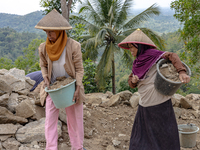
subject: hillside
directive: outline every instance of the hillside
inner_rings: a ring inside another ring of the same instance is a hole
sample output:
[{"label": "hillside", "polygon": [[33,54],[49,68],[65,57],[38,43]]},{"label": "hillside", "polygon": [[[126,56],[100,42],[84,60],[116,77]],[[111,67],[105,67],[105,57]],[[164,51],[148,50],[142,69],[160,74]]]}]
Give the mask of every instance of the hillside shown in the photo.
[{"label": "hillside", "polygon": [[[10,14],[0,13],[0,28],[9,27],[17,31],[18,32],[34,32],[38,33],[42,31],[40,30],[38,30],[33,27],[39,22],[39,21],[43,16],[43,12],[41,11],[37,11],[23,16]],[[161,8],[161,14],[158,16],[156,16],[141,24],[140,27],[146,27],[151,29],[155,31],[160,34],[163,33],[173,32],[178,30],[179,27],[180,29],[180,25],[178,22],[173,16],[174,12],[168,8]],[[135,9],[130,12],[129,17],[135,16],[143,11],[142,9]]]},{"label": "hillside", "polygon": [[[153,30],[154,31],[155,31],[159,34],[173,32],[177,31],[181,26],[179,22],[173,17],[174,13],[174,11],[168,8],[162,8],[160,9],[161,13],[159,16],[156,16],[152,18],[147,21],[143,22],[141,25],[141,27],[146,27]],[[130,16],[135,16],[142,12],[143,11],[145,11],[142,9],[138,9],[131,12]]]},{"label": "hillside", "polygon": [[0,28],[9,27],[17,31],[18,32],[36,32],[38,33],[42,31],[34,28],[34,27],[43,16],[43,12],[41,11],[36,11],[34,12],[33,12],[23,16],[19,15],[8,14],[4,13],[0,13]]}]

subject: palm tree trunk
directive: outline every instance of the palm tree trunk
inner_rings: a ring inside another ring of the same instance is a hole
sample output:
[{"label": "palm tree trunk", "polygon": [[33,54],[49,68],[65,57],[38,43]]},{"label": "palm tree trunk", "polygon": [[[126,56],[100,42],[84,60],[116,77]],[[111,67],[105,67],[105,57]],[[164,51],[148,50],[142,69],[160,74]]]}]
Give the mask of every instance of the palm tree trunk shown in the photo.
[{"label": "palm tree trunk", "polygon": [[115,81],[115,63],[113,58],[112,63],[112,90],[113,94],[116,94],[116,90]]}]

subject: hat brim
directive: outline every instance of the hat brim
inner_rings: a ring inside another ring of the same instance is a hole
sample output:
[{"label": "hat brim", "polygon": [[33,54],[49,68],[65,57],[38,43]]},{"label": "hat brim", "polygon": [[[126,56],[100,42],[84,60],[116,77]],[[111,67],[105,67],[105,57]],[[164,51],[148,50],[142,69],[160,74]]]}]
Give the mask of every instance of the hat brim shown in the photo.
[{"label": "hat brim", "polygon": [[127,42],[122,42],[118,44],[119,47],[125,49],[129,50],[130,49],[127,44],[129,43],[140,44],[152,46],[153,48],[157,48],[155,45],[143,42],[134,41],[131,41]]},{"label": "hat brim", "polygon": [[71,25],[70,27],[48,27],[40,26],[36,25],[35,28],[45,30],[68,30],[72,29]]}]

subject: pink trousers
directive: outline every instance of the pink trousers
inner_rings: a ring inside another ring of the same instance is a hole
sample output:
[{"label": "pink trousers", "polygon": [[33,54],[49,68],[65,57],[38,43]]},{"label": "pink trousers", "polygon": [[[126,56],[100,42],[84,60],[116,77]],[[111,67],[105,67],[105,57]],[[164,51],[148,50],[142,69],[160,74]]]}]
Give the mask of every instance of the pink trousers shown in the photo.
[{"label": "pink trousers", "polygon": [[[71,150],[83,150],[84,131],[83,122],[83,104],[75,104],[71,106],[65,108],[67,117],[67,123],[69,136],[71,144]],[[46,150],[57,150],[58,139],[57,126],[59,114],[59,109],[56,108],[50,96],[48,95],[46,99],[46,111],[45,130],[46,146]]]}]

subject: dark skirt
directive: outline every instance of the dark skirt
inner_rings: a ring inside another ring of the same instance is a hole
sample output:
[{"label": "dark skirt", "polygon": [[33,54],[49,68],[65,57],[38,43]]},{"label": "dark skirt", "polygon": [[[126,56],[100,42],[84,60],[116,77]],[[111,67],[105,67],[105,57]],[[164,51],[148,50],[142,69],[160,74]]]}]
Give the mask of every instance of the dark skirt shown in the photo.
[{"label": "dark skirt", "polygon": [[179,140],[178,129],[176,120],[172,104],[171,99],[159,105],[158,105],[147,107],[143,107],[139,105],[135,119],[130,140],[130,145],[129,150],[180,150],[180,145]]}]

